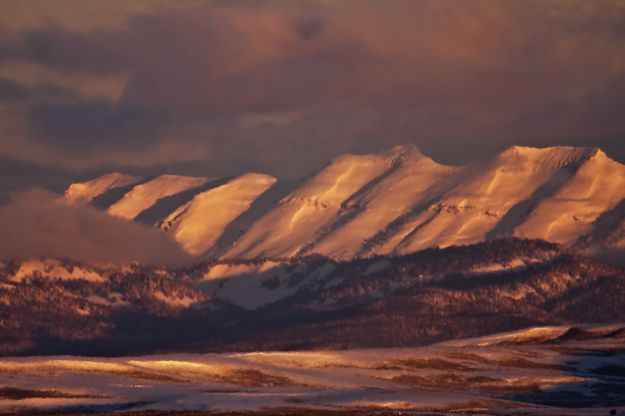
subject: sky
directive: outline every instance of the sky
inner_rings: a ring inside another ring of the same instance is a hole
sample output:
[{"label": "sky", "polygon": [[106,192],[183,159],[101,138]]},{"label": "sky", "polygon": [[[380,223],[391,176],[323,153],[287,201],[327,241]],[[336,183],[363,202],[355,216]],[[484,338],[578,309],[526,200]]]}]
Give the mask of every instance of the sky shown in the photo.
[{"label": "sky", "polygon": [[68,182],[115,170],[133,173],[179,173],[214,176],[256,171],[287,179],[304,176],[338,154],[377,152],[397,144],[412,143],[439,162],[459,165],[486,158],[511,145],[557,145],[598,146],[620,162],[625,160],[625,0],[468,0],[250,1],[74,0],[3,0],[0,4],[0,195],[35,185],[60,191]]}]

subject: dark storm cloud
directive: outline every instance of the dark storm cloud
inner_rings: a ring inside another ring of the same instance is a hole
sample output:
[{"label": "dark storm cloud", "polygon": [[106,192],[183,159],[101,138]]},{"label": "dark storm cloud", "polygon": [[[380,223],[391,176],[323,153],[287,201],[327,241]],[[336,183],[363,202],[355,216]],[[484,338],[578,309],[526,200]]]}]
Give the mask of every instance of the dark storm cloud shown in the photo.
[{"label": "dark storm cloud", "polygon": [[46,85],[34,87],[26,86],[13,82],[4,78],[0,77],[0,100],[3,100],[11,102],[26,100],[33,102],[39,102],[48,99],[54,99],[58,100],[71,98],[76,99],[76,95],[71,90],[53,85]]},{"label": "dark storm cloud", "polygon": [[63,184],[71,180],[73,175],[71,173],[58,168],[54,168],[41,166],[34,163],[16,160],[2,156],[0,156],[0,195],[0,205],[7,203],[13,193],[33,187],[42,187],[59,192],[63,191]]},{"label": "dark storm cloud", "polygon": [[[62,150],[66,156],[81,155],[81,163],[128,163],[128,155],[135,154],[143,163],[166,164],[162,152],[154,155],[151,150],[165,144],[177,150],[166,154],[173,165],[191,153],[208,166],[222,166],[233,171],[259,169],[283,176],[300,176],[337,153],[374,151],[411,141],[439,160],[460,164],[490,154],[512,144],[549,145],[602,145],[615,157],[625,161],[625,118],[618,113],[625,103],[624,50],[625,4],[620,1],[591,2],[565,1],[396,1],[344,2],[210,2],[179,9],[134,15],[125,26],[81,32],[53,24],[8,35],[0,44],[0,62],[20,59],[71,74],[128,74],[128,81],[120,99],[18,97],[20,91],[0,83],[0,92],[30,103],[24,113],[32,141]],[[58,163],[74,163],[69,159],[57,155]]]},{"label": "dark storm cloud", "polygon": [[118,34],[113,32],[99,31],[90,32],[88,36],[83,36],[54,25],[50,25],[40,29],[27,31],[17,34],[4,34],[7,40],[0,43],[0,55],[4,59],[11,59],[32,60],[68,71],[108,72],[121,70],[126,67],[126,63],[119,59],[119,53],[115,47],[116,42],[120,40]]},{"label": "dark storm cloud", "polygon": [[0,99],[11,100],[16,100],[22,98],[27,94],[24,88],[19,86],[14,83],[4,79],[0,77]]},{"label": "dark storm cloud", "polygon": [[28,114],[31,121],[31,127],[39,137],[62,146],[77,154],[88,152],[104,147],[123,147],[129,150],[143,146],[145,141],[153,140],[167,124],[167,115],[143,107],[135,107],[131,105],[116,105],[107,100],[85,100],[66,103],[52,102],[34,104]]}]

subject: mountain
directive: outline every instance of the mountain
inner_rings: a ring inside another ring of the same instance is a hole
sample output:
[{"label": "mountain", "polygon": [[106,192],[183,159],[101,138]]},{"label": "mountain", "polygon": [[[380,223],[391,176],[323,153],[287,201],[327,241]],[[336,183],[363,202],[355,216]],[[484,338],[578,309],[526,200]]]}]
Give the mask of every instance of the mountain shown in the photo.
[{"label": "mountain", "polygon": [[[69,187],[63,198],[66,204],[90,205],[125,221],[136,221],[159,229],[195,257],[189,265],[168,267],[150,264],[99,264],[59,258],[17,259],[0,262],[0,355],[72,354],[87,355],[112,355],[183,352],[377,348],[409,347],[536,326],[625,322],[625,270],[585,257],[586,249],[600,249],[608,253],[625,245],[625,168],[598,149],[563,147],[543,148],[513,147],[484,162],[457,167],[439,164],[412,146],[399,146],[375,155],[341,155],[302,181],[285,182],[259,172],[224,178],[166,175],[142,178],[115,173]],[[577,332],[561,336],[587,336]]]},{"label": "mountain", "polygon": [[583,257],[559,245],[537,240],[504,239],[467,246],[425,250],[402,256],[383,256],[345,261],[318,256],[287,259],[213,260],[178,269],[144,265],[99,265],[52,259],[6,262],[0,265],[0,350],[1,354],[132,354],[163,351],[252,350],[388,347],[411,346],[458,338],[476,336],[540,325],[625,321],[625,312],[619,306],[625,302],[625,272]]},{"label": "mountain", "polygon": [[253,202],[276,182],[276,178],[266,175],[250,173],[235,178],[222,185],[197,194],[188,202],[179,207],[165,218],[159,225],[162,230],[172,235],[181,245],[188,252],[196,255],[204,253],[214,247],[219,237],[223,235],[227,227],[239,217],[250,209]]},{"label": "mountain", "polygon": [[[228,258],[270,256],[289,256],[317,253],[336,258],[351,258],[359,254],[364,241],[390,222],[423,201],[434,198],[436,194],[443,192],[456,169],[438,164],[423,155],[414,146],[400,146],[379,155],[353,156],[339,157],[286,197],[271,211],[244,234],[224,256]],[[269,223],[277,233],[266,233]]]},{"label": "mountain", "polygon": [[121,199],[110,206],[107,211],[113,216],[125,219],[134,219],[147,210],[160,200],[167,197],[181,193],[190,189],[197,188],[205,184],[209,181],[207,178],[195,177],[189,177],[174,175],[162,175],[155,178],[137,185],[125,194]]},{"label": "mountain", "polygon": [[605,153],[596,149],[575,171],[572,177],[551,195],[543,199],[529,215],[526,221],[515,229],[514,235],[530,238],[541,238],[570,245],[576,243],[580,236],[592,231],[597,219],[603,214],[611,210],[625,200],[625,167],[607,157]]},{"label": "mountain", "polygon": [[575,247],[617,247],[623,239],[617,229],[625,223],[625,166],[610,159],[601,149],[568,147],[535,148],[515,146],[484,162],[458,167],[441,165],[424,155],[411,144],[376,154],[340,156],[306,179],[292,184],[283,183],[267,175],[251,173],[234,178],[205,178],[165,175],[154,178],[141,179],[118,174],[107,175],[89,182],[71,185],[64,196],[69,202],[91,203],[118,217],[151,224],[170,234],[185,250],[194,255],[227,258],[293,257],[318,254],[337,259],[350,259],[385,254],[404,254],[427,248],[469,244],[513,236],[525,238],[538,238]]},{"label": "mountain", "polygon": [[[594,149],[558,148],[536,149],[518,147],[514,147],[502,153],[488,163],[468,166],[459,173],[459,178],[450,190],[441,196],[432,204],[427,204],[394,224],[394,228],[385,233],[383,237],[389,240],[382,245],[382,252],[389,251],[404,253],[432,246],[446,246],[468,244],[496,237],[504,237],[515,233],[518,228],[525,224],[527,212],[533,212],[537,203],[569,180],[573,172],[588,161]],[[543,238],[536,234],[533,238]]]},{"label": "mountain", "polygon": [[100,177],[84,183],[78,183],[70,185],[66,191],[64,196],[66,201],[77,204],[86,204],[91,202],[96,197],[114,189],[124,187],[138,183],[141,178],[134,176],[115,172]]}]

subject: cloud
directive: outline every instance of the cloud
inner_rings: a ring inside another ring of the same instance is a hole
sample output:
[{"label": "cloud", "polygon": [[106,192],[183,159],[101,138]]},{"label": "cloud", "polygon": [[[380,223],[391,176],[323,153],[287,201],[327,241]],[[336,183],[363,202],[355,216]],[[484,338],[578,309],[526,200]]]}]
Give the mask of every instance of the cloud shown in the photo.
[{"label": "cloud", "polygon": [[[101,164],[148,166],[204,161],[204,174],[231,174],[244,170],[259,169],[283,177],[304,175],[337,153],[377,151],[399,143],[413,142],[440,161],[460,164],[489,155],[512,144],[545,145],[601,145],[613,156],[625,161],[625,121],[617,111],[625,105],[625,35],[625,5],[618,0],[604,2],[492,0],[393,0],[382,2],[365,0],[357,2],[302,1],[298,2],[194,2],[177,8],[141,7],[115,18],[115,24],[70,24],[66,16],[40,24],[8,29],[0,44],[0,68],[20,62],[37,68],[37,77],[63,86],[57,93],[24,87],[33,81],[13,70],[3,72],[13,78],[0,85],[0,94],[19,117],[3,130],[0,122],[0,154],[84,170]],[[73,94],[70,75],[77,79]]]},{"label": "cloud", "polygon": [[147,227],[113,218],[90,207],[69,206],[61,202],[55,194],[41,190],[30,190],[15,195],[8,204],[0,206],[0,252],[5,259],[16,259],[49,257],[64,258],[70,252],[73,259],[94,262],[111,262],[115,263],[135,261],[151,264],[181,265],[189,260],[176,243],[158,231]]},{"label": "cloud", "polygon": [[29,111],[30,126],[39,135],[73,153],[90,152],[99,148],[114,148],[120,146],[131,150],[134,146],[141,147],[146,140],[152,139],[159,134],[159,130],[166,124],[167,114],[161,114],[148,108],[129,105],[115,105],[106,99],[64,103],[43,103],[32,106]]}]

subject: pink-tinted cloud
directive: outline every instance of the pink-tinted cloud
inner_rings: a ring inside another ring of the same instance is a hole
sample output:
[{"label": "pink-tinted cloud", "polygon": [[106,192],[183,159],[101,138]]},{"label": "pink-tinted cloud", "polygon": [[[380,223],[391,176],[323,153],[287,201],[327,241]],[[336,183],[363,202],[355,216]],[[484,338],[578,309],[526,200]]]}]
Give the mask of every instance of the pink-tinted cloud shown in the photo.
[{"label": "pink-tinted cloud", "polygon": [[549,145],[555,144],[600,145],[615,157],[625,160],[625,120],[617,111],[625,105],[625,63],[621,54],[625,47],[625,8],[620,1],[599,2],[510,0],[411,0],[365,1],[351,2],[201,2],[173,10],[146,12],[129,17],[126,26],[79,31],[56,24],[10,34],[0,45],[0,62],[18,59],[69,73],[128,77],[120,99],[42,96],[36,89],[28,96],[4,99],[6,107],[20,104],[24,115],[24,133],[13,140],[28,142],[19,155],[13,144],[5,142],[0,152],[13,156],[28,157],[28,149],[47,147],[48,162],[84,168],[99,164],[164,164],[188,161],[190,154],[207,166],[235,170],[259,169],[282,176],[300,176],[338,152],[373,151],[410,140],[440,160],[460,164],[514,144]]},{"label": "pink-tinted cloud", "polygon": [[60,202],[56,195],[40,190],[33,190],[14,195],[10,203],[0,206],[0,251],[2,259],[46,258],[44,257],[65,258],[70,252],[73,259],[94,262],[116,263],[136,261],[151,264],[181,265],[189,260],[176,243],[157,230],[113,218],[91,207],[70,206]]}]

